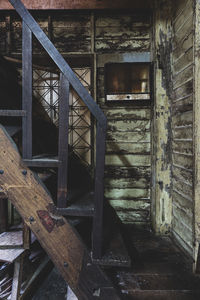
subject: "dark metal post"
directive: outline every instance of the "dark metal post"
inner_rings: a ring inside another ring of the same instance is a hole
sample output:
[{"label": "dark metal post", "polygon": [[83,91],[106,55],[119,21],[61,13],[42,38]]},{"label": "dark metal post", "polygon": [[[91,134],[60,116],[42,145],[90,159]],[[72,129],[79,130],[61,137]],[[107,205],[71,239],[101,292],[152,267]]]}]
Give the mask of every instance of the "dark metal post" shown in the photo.
[{"label": "dark metal post", "polygon": [[69,82],[61,72],[60,84],[60,88],[59,109],[59,138],[58,159],[60,163],[59,162],[58,173],[58,188],[57,201],[57,205],[60,209],[66,207],[67,203],[67,182],[68,160],[68,141],[69,107]]},{"label": "dark metal post", "polygon": [[92,246],[93,258],[96,259],[100,259],[102,255],[103,230],[103,217],[104,195],[104,177],[105,155],[105,146],[106,132],[106,128],[101,128],[98,123],[97,127],[96,144],[96,164],[95,187],[95,211],[93,221],[93,231]]},{"label": "dark metal post", "polygon": [[31,31],[24,21],[23,20],[22,37],[22,109],[26,111],[26,116],[23,117],[22,122],[22,130],[23,134],[22,139],[22,153],[23,159],[31,159],[32,157],[32,33]]}]

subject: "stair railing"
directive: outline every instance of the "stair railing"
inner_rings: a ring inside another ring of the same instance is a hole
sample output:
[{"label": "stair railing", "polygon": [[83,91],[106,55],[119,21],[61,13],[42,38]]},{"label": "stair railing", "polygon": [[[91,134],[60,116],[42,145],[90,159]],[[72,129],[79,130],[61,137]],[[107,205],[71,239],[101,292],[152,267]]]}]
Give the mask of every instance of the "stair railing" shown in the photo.
[{"label": "stair railing", "polygon": [[57,203],[59,212],[67,206],[67,191],[68,137],[69,94],[70,84],[88,108],[91,113],[95,118],[97,122],[96,141],[96,165],[95,180],[94,203],[93,227],[92,250],[92,254],[95,259],[101,258],[102,254],[102,241],[104,188],[104,176],[105,154],[105,145],[107,122],[105,115],[85,88],[65,60],[46,35],[20,0],[8,0],[13,6],[22,19],[22,110],[26,112],[22,119],[23,144],[22,142],[23,158],[26,160],[32,160],[32,33],[34,35],[55,63],[61,72],[60,86],[61,90],[60,91],[61,95],[59,107],[59,135],[58,158],[58,182]]}]

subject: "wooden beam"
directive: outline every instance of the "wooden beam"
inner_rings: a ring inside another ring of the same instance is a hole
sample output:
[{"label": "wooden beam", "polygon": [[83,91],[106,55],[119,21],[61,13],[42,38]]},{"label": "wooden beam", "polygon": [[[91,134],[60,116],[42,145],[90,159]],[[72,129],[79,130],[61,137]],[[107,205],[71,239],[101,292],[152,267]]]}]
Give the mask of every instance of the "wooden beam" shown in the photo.
[{"label": "wooden beam", "polygon": [[62,73],[61,75],[60,82],[60,87],[59,110],[59,140],[58,155],[58,159],[61,163],[59,164],[58,171],[58,184],[57,199],[57,203],[59,208],[63,208],[67,206],[67,183],[68,161],[68,137],[69,115],[69,82]]},{"label": "wooden beam", "polygon": [[23,219],[33,232],[40,243],[73,291],[80,300],[93,300],[95,295],[98,294],[102,300],[107,299],[109,294],[110,299],[120,299],[112,284],[99,266],[93,264],[91,256],[86,247],[83,243],[75,229],[71,226],[65,218],[52,214],[49,209],[54,204],[49,193],[41,183],[37,176],[30,171],[23,163],[20,156],[10,138],[2,127],[0,127],[0,155],[1,167],[6,171],[0,177],[0,184],[7,193],[10,200],[16,208]]},{"label": "wooden beam", "polygon": [[23,256],[22,256],[17,260],[15,261],[14,266],[14,272],[12,285],[11,300],[18,300],[20,295],[21,282],[22,278],[22,274],[23,260]]},{"label": "wooden beam", "polygon": [[103,217],[104,195],[104,177],[105,155],[105,143],[106,133],[103,129],[98,126],[97,125],[96,146],[96,163],[95,186],[95,192],[94,196],[95,210],[93,222],[93,228],[92,249],[93,253],[92,254],[94,259],[96,259],[101,258],[102,254],[102,250],[103,230]]},{"label": "wooden beam", "polygon": [[23,20],[22,35],[22,108],[26,111],[26,115],[22,120],[22,148],[23,158],[26,159],[31,159],[32,157],[32,35],[31,31],[28,27],[24,21]]},{"label": "wooden beam", "polygon": [[[125,0],[124,1],[118,0],[113,1],[111,0],[72,0],[74,1],[66,0],[49,0],[37,1],[25,0],[23,1],[28,10],[29,9],[83,9],[138,9],[151,9],[153,1],[151,0],[139,0],[141,1]],[[0,9],[13,9],[11,5],[9,4],[7,0],[1,0],[1,4]]]}]

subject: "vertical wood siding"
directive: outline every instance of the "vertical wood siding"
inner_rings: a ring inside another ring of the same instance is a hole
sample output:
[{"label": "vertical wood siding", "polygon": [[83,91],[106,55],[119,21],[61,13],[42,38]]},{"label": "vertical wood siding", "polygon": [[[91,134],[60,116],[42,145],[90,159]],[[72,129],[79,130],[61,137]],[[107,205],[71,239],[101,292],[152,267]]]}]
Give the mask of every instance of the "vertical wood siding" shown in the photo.
[{"label": "vertical wood siding", "polygon": [[182,247],[192,256],[193,250],[193,172],[193,65],[194,61],[193,54],[193,2],[190,0],[185,0],[183,1],[178,1],[174,7],[173,28],[174,32],[172,53],[173,75],[173,86],[172,109],[172,186],[173,208],[173,212],[172,231],[175,238]]}]

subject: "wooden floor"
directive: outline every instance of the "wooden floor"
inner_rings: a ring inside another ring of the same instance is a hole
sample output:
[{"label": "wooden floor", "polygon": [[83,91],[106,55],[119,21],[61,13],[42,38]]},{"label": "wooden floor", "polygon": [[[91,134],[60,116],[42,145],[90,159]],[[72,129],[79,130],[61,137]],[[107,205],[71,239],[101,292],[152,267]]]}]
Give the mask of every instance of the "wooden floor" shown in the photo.
[{"label": "wooden floor", "polygon": [[[121,299],[130,300],[196,300],[200,299],[200,277],[192,275],[191,270],[191,261],[187,260],[186,258],[168,237],[157,237],[148,229],[137,228],[136,226],[125,226],[124,233],[131,256],[132,260],[132,264],[131,268],[122,268],[116,267],[112,269],[107,269],[108,276],[114,281],[121,295]],[[37,292],[37,296],[32,299],[46,299],[44,295],[48,292],[48,279],[46,282]],[[55,289],[61,285],[62,279],[58,275],[57,280],[54,284]],[[50,300],[54,300],[55,296],[51,290]],[[66,295],[63,294],[59,299],[62,300],[66,299]],[[73,300],[77,298],[69,298]],[[62,285],[65,285],[64,280]],[[72,297],[71,292],[69,297]]]},{"label": "wooden floor", "polygon": [[152,233],[152,231],[148,229],[137,228],[136,226],[126,226],[124,230],[132,260],[132,265],[131,269],[116,269],[109,273],[110,275],[120,290],[122,299],[130,300],[134,299],[135,300],[169,300],[195,300],[200,299],[200,277],[193,275],[191,271],[191,262],[184,256],[169,237],[159,237]]}]

